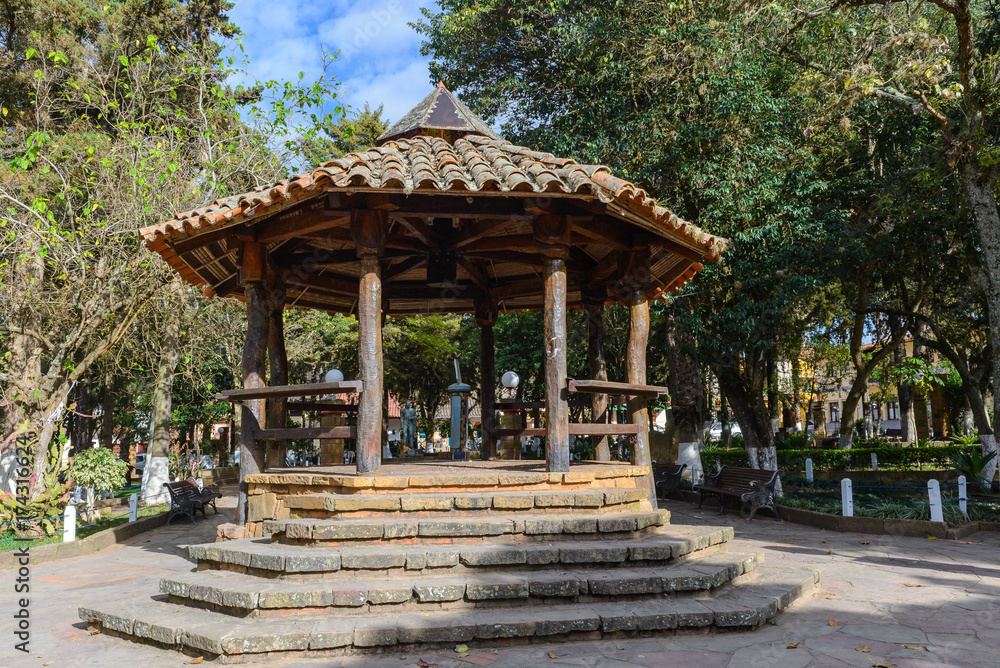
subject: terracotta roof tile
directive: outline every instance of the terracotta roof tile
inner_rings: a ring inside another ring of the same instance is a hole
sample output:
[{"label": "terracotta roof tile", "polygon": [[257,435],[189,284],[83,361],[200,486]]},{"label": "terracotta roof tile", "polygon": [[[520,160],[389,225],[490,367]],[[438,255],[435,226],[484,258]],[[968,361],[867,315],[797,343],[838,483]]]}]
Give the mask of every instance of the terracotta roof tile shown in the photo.
[{"label": "terracotta roof tile", "polygon": [[443,139],[420,136],[389,141],[384,145],[329,161],[305,174],[293,175],[261,190],[218,200],[202,208],[184,212],[165,222],[142,229],[141,233],[151,249],[162,254],[165,249],[164,238],[176,239],[200,233],[204,228],[238,223],[251,217],[275,213],[326,191],[347,188],[367,188],[407,193],[417,191],[558,193],[599,198],[600,202],[620,206],[645,219],[672,236],[678,236],[703,249],[707,260],[717,259],[727,244],[726,240],[704,232],[660,206],[641,188],[612,174],[606,166],[579,164],[572,160],[514,145],[506,140],[470,134],[451,144]]}]

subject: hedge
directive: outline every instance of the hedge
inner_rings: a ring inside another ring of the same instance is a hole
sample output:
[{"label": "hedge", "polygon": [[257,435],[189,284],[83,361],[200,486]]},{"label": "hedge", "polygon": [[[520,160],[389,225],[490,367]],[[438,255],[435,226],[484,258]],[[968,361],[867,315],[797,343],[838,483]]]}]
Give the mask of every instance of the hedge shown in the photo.
[{"label": "hedge", "polygon": [[[850,450],[828,449],[777,450],[778,465],[782,468],[800,470],[805,468],[805,460],[810,457],[816,470],[838,470],[871,468],[871,453],[876,453],[879,466],[905,468],[929,464],[933,464],[948,468],[952,467],[951,455],[968,450],[965,446],[956,445],[952,446],[855,448]],[[702,451],[702,460],[706,467],[714,466],[717,461],[722,465],[749,466],[747,452],[743,448],[713,449],[709,448]]]}]

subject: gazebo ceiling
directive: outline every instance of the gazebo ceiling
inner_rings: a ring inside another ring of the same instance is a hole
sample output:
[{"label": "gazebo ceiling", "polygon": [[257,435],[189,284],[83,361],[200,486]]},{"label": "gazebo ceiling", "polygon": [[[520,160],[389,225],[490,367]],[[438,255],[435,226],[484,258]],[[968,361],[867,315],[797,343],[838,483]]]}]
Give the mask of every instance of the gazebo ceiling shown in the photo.
[{"label": "gazebo ceiling", "polygon": [[[719,258],[727,241],[704,232],[661,207],[640,188],[612,175],[605,166],[587,165],[515,145],[499,138],[470,134],[450,142],[437,136],[390,137],[383,145],[330,161],[305,174],[292,176],[262,190],[226,198],[140,231],[147,244],[190,282],[208,294],[242,298],[240,259],[242,243],[257,242],[267,247],[270,272],[287,286],[287,304],[349,314],[356,308],[360,266],[350,228],[352,211],[365,209],[388,212],[389,228],[381,258],[384,309],[391,315],[439,312],[472,313],[477,300],[495,300],[501,309],[540,308],[542,301],[543,245],[536,223],[550,215],[569,221],[567,266],[570,305],[579,305],[584,297],[615,300],[615,287],[623,267],[635,263],[631,258],[649,253],[648,279],[643,289],[654,299],[682,286],[707,262]],[[417,125],[401,127],[405,136],[429,116],[417,113],[432,96],[452,95],[440,87],[412,113]]]}]

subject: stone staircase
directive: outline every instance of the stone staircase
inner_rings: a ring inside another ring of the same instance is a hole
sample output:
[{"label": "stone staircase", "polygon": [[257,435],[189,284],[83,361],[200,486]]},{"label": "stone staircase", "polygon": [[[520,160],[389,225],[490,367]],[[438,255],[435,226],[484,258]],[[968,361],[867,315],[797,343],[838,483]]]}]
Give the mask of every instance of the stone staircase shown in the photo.
[{"label": "stone staircase", "polygon": [[817,582],[820,574],[811,570],[767,567],[760,553],[730,553],[727,548],[733,529],[669,525],[669,512],[652,509],[636,490],[587,486],[573,490],[521,489],[489,492],[445,491],[407,493],[397,489],[378,494],[306,493],[282,496],[289,517],[262,521],[263,536],[188,547],[198,569],[162,578],[159,595],[79,609],[80,616],[98,630],[227,662],[288,655],[317,656],[379,651],[412,652],[413,646],[491,643],[642,634],[700,628],[754,628],[776,614]]}]

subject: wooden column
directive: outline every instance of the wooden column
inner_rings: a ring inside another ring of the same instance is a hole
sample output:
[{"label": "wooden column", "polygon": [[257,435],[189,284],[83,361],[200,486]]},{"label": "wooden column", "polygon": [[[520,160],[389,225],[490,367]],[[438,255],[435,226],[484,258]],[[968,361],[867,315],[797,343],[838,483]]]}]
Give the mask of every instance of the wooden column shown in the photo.
[{"label": "wooden column", "polygon": [[[286,291],[284,283],[278,278],[271,276],[267,289],[269,317],[268,342],[268,357],[270,369],[269,381],[271,386],[288,385],[288,365],[283,326],[283,314],[286,301]],[[282,429],[286,427],[286,398],[272,398],[267,401],[267,429]],[[266,466],[281,468],[286,466],[287,441],[275,441],[266,457]]]},{"label": "wooden column", "polygon": [[[590,375],[593,380],[608,381],[603,332],[603,321],[604,303],[607,296],[606,286],[595,287],[591,286],[583,290],[583,303],[588,315],[588,354]],[[596,424],[603,424],[608,422],[607,416],[608,394],[593,394],[592,399],[592,421]],[[609,436],[592,436],[594,451],[594,460],[599,461],[610,461]]]},{"label": "wooden column", "polygon": [[[646,355],[650,326],[648,302],[646,292],[649,281],[649,247],[636,251],[626,256],[621,265],[620,279],[627,293],[630,316],[629,336],[626,351],[626,365],[627,383],[646,385]],[[649,418],[646,398],[631,396],[627,401],[631,422],[639,428],[631,452],[631,464],[646,467],[648,472],[641,480],[640,485],[647,491],[649,500],[653,508],[657,507],[655,485],[651,470],[651,461],[649,441]]]},{"label": "wooden column", "polygon": [[388,229],[388,216],[385,210],[359,210],[352,211],[351,231],[361,263],[358,300],[359,344],[359,367],[363,388],[359,400],[357,427],[357,454],[356,461],[358,473],[370,473],[378,470],[381,462],[383,373],[382,324],[381,312],[382,294],[380,259]]},{"label": "wooden column", "polygon": [[540,217],[535,224],[535,238],[544,256],[544,345],[545,367],[546,453],[547,468],[548,472],[565,472],[569,470],[570,456],[569,417],[567,379],[567,333],[566,329],[567,285],[566,262],[569,253],[568,242],[570,221],[568,216],[551,215]]},{"label": "wooden column", "polygon": [[[243,248],[240,279],[243,285],[247,309],[247,333],[242,357],[243,386],[246,390],[265,387],[265,366],[269,325],[267,297],[264,281],[264,248],[262,244],[246,243]],[[265,416],[265,401],[261,399],[243,401],[241,408],[240,469],[240,481],[237,514],[237,524],[247,523],[247,499],[248,485],[245,481],[246,476],[262,472],[264,468],[264,451],[252,436]]]},{"label": "wooden column", "polygon": [[498,458],[494,434],[496,418],[495,407],[496,382],[495,377],[495,352],[494,327],[497,317],[497,306],[494,299],[476,300],[475,319],[480,328],[480,358],[481,380],[480,389],[482,432],[481,458],[485,460],[493,460]]}]

